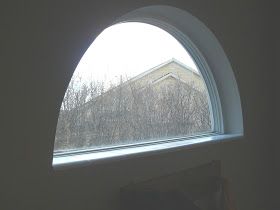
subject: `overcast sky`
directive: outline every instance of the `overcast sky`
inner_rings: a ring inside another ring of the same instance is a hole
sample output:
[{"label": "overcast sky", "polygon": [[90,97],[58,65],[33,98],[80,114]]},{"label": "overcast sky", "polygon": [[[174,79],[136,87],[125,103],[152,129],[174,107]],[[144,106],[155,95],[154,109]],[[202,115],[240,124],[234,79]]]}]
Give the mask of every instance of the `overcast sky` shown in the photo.
[{"label": "overcast sky", "polygon": [[190,67],[196,69],[195,64],[188,53],[175,38],[165,31],[157,27],[148,24],[132,22],[134,23],[123,23],[111,26],[103,31],[88,48],[88,49],[81,59],[74,73],[81,75],[83,79],[88,80],[103,81],[107,84],[114,83],[119,80],[120,75],[130,78],[139,74],[172,58],[175,58]]}]

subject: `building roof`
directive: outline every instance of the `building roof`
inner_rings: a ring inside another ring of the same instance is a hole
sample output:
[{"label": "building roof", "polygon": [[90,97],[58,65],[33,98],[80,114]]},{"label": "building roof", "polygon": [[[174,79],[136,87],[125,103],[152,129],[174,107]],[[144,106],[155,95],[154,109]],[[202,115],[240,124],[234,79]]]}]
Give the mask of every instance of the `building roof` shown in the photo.
[{"label": "building roof", "polygon": [[[109,89],[100,95],[96,96],[95,99],[100,98],[98,97],[108,96],[108,94],[112,93],[117,90],[121,87],[125,87],[133,83],[141,82],[146,81],[141,86],[140,84],[139,89],[145,88],[147,84],[151,84],[154,85],[165,80],[166,79],[172,78],[188,84],[191,81],[186,81],[174,72],[175,70],[171,68],[166,71],[163,73],[156,76],[152,76],[154,74],[159,70],[163,69],[170,64],[174,63],[180,67],[180,71],[185,70],[191,75],[201,80],[201,76],[200,75],[197,71],[174,58],[171,59],[166,61],[130,79],[114,87]],[[86,107],[92,100],[84,104]],[[148,77],[150,74],[151,76],[152,77]]]},{"label": "building roof", "polygon": [[174,63],[175,63],[184,68],[187,70],[191,71],[198,76],[200,76],[198,72],[189,66],[188,66],[185,64],[174,58],[171,58],[171,59],[164,62],[146,71],[145,71],[142,73],[134,77],[127,81],[127,82],[130,81],[134,81],[139,79],[159,69],[173,62]]}]

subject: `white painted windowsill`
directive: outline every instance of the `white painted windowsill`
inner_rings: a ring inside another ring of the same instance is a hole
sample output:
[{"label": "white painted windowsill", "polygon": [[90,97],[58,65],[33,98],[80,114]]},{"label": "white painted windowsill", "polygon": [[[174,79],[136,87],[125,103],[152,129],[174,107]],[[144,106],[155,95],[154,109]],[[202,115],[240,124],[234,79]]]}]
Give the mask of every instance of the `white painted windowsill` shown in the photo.
[{"label": "white painted windowsill", "polygon": [[112,149],[88,150],[58,154],[54,154],[53,161],[53,168],[56,170],[81,166],[91,165],[97,163],[110,160],[126,159],[129,158],[138,157],[172,151],[192,148],[204,145],[227,141],[239,138],[243,136],[242,134],[210,134],[212,135],[207,135],[197,138],[185,138],[174,140],[167,140],[164,142],[153,142],[144,144],[118,147]]}]

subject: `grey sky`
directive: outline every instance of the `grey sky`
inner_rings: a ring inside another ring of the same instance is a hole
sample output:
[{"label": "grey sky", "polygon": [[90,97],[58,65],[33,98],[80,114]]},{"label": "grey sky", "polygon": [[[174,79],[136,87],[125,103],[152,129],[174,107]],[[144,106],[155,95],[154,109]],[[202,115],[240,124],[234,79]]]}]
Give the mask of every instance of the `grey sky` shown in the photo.
[{"label": "grey sky", "polygon": [[134,23],[123,23],[111,26],[103,31],[88,48],[88,49],[81,59],[75,71],[75,74],[79,74],[84,81],[92,80],[105,82],[106,85],[113,83],[119,80],[120,75],[126,76],[129,78],[133,77],[155,66],[172,58],[175,58],[193,69],[197,69],[195,64],[188,53],[175,38],[165,31],[157,27],[148,24],[132,22]]}]

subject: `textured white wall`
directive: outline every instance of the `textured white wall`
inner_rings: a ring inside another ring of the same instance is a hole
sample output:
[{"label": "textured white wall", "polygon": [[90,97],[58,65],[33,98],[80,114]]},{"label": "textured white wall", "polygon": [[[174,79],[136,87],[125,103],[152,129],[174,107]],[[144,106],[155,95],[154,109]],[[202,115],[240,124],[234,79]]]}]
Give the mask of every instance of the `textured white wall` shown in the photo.
[{"label": "textured white wall", "polygon": [[[12,2],[3,5],[1,14],[2,18],[1,39],[3,43],[4,58],[1,64],[1,78],[4,78],[5,102],[5,115],[1,118],[6,122],[1,145],[4,149],[1,168],[1,209],[104,209],[109,210],[118,208],[118,188],[134,180],[144,179],[176,171],[215,159],[221,159],[223,166],[223,174],[230,179],[239,210],[255,210],[272,209],[273,200],[274,180],[272,157],[272,139],[276,139],[273,124],[277,123],[271,101],[276,89],[272,87],[271,76],[275,75],[274,68],[267,68],[271,52],[271,48],[265,44],[270,33],[270,10],[273,6],[263,1],[242,1],[164,0],[110,1],[98,1],[20,2],[16,3]],[[191,150],[185,150],[142,158],[126,160],[57,172],[52,171],[51,165],[53,144],[57,119],[64,92],[79,60],[95,37],[118,17],[134,9],[155,4],[165,4],[184,9],[196,16],[212,30],[222,45],[232,65],[239,87],[243,108],[245,137],[241,140],[212,145]]]}]

